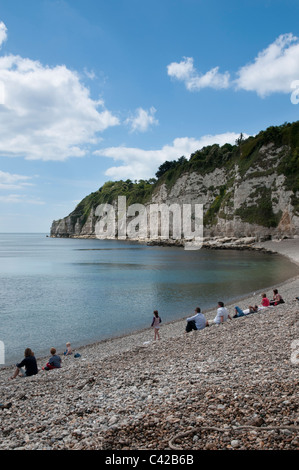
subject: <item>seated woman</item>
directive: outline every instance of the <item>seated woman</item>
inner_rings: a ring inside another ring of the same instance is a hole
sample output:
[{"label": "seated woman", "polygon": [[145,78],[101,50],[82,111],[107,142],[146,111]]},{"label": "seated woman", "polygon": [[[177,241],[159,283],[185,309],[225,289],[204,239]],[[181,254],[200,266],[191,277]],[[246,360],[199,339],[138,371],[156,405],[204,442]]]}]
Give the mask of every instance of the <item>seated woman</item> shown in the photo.
[{"label": "seated woman", "polygon": [[285,303],[283,299],[280,294],[279,294],[277,289],[274,289],[273,292],[274,296],[273,294],[273,300],[270,301],[270,305],[272,305],[276,306],[276,305]]},{"label": "seated woman", "polygon": [[16,364],[16,369],[14,373],[10,378],[15,379],[19,374],[23,377],[27,377],[32,376],[37,374],[38,372],[37,362],[35,357],[34,354],[30,348],[26,348],[24,354],[24,358],[20,363]]}]

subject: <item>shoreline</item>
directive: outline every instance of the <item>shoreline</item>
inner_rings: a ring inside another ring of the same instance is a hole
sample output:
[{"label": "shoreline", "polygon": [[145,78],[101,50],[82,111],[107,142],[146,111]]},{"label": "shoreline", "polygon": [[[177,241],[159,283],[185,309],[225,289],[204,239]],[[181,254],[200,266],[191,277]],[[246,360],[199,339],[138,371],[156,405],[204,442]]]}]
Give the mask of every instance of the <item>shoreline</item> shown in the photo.
[{"label": "shoreline", "polygon": [[[89,348],[96,349],[102,349],[106,350],[106,355],[114,354],[114,346],[118,349],[127,350],[126,343],[130,351],[132,342],[140,347],[151,342],[152,332],[148,326],[131,332],[121,334],[107,338],[82,344],[75,344],[73,351],[84,354],[88,353]],[[238,250],[255,251],[283,256],[291,262],[299,267],[299,239],[287,239],[285,240],[250,243],[239,243]],[[260,294],[267,290],[272,292],[274,288],[280,288],[287,287],[290,283],[298,282],[299,287],[299,272],[298,275],[276,284],[260,288],[254,292],[253,291],[236,297],[231,301],[225,304],[231,314],[234,310],[235,304],[244,303],[244,309],[249,305],[259,304]],[[174,338],[184,332],[186,324],[186,320],[191,314],[189,315],[163,323],[163,329],[167,334],[167,339]],[[235,250],[237,245],[231,247],[230,238],[227,246],[219,244],[219,239],[216,239],[210,246],[205,245],[203,248],[207,248],[212,250],[225,249]],[[207,319],[211,322],[216,315],[217,306],[203,311]],[[8,364],[0,367],[0,375],[3,370],[13,369],[16,366],[13,364]],[[37,362],[45,362],[48,358],[48,354],[36,356]],[[157,246],[163,246],[176,247],[172,244],[160,245],[160,241]],[[63,356],[63,351],[57,352]],[[297,251],[292,249],[293,247],[297,247]],[[83,237],[72,237],[75,238],[85,238]],[[181,248],[182,246],[175,245]]]},{"label": "shoreline", "polygon": [[[205,248],[209,248],[214,250],[221,249],[229,249],[236,250],[235,246],[239,246],[238,250],[255,251],[273,254],[277,254],[286,257],[291,262],[299,267],[299,239],[286,239],[287,240],[275,241],[271,241],[247,244],[242,243],[239,245],[220,247],[217,242],[208,247],[207,245],[203,246]],[[243,295],[237,296],[234,300],[226,305],[230,313],[237,303],[243,302],[247,305],[255,305],[257,303],[257,296],[260,300],[259,294],[261,294],[266,290],[272,292],[274,288],[281,288],[297,281],[299,287],[299,272],[298,275],[288,279],[280,283],[266,287],[265,286],[255,291],[249,292]],[[103,345],[108,343],[121,342],[127,338],[136,337],[144,337],[149,335],[149,326],[129,333],[127,333],[82,345],[78,345],[76,348],[77,352],[87,350],[91,347],[95,348],[99,348]],[[180,327],[180,332],[184,331],[186,324],[186,319],[189,315],[167,322],[163,323],[163,330],[167,329],[174,330],[174,327]],[[205,311],[204,314],[209,321],[213,320],[216,315],[216,304],[215,307]],[[298,255],[292,253],[292,257],[289,248],[289,240],[291,241],[292,245],[297,246]],[[165,244],[164,246],[174,247],[174,245]],[[277,244],[282,243],[284,249],[281,251],[281,245]],[[145,339],[146,343],[148,341],[146,337]],[[152,337],[152,332],[150,334]]]},{"label": "shoreline", "polygon": [[[295,264],[299,267],[299,239],[287,239],[287,240],[262,242],[254,244],[249,247],[248,245],[242,245],[241,249],[263,252],[271,254],[277,254],[286,257],[291,262]],[[291,284],[298,283],[298,296],[299,294],[299,272],[298,275],[275,285],[261,288],[254,292],[249,292],[246,294],[236,297],[234,301],[227,304],[226,305],[230,313],[237,303],[243,303],[247,305],[255,305],[263,292],[266,290],[272,292],[274,288],[279,288],[287,287]],[[80,346],[77,347],[78,352],[85,351],[91,347],[98,348],[107,343],[111,345],[122,342],[127,339],[129,340],[133,338],[145,340],[145,342],[149,341],[147,337],[152,337],[152,330],[149,334],[150,327],[145,327],[145,328],[121,335],[105,339]],[[163,323],[163,331],[168,330],[167,339],[181,335],[185,329],[187,316],[167,322]],[[213,320],[216,315],[216,306],[203,312],[207,319],[208,320]],[[297,245],[298,256],[295,252],[292,256],[288,247],[288,240],[292,241],[292,246]],[[227,247],[225,248],[219,248],[214,246],[210,249],[235,249]],[[280,249],[279,243],[282,243],[284,250]],[[138,345],[138,347],[143,347],[143,343]]]}]

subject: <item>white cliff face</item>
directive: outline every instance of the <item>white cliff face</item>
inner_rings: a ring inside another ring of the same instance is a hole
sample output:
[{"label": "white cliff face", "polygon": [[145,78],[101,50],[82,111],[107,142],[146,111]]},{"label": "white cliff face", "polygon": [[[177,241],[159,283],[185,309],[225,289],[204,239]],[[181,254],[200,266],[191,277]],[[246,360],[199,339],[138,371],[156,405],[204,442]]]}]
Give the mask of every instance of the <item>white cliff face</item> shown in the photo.
[{"label": "white cliff face", "polygon": [[[164,183],[157,186],[147,206],[151,204],[203,204],[204,212],[204,237],[253,237],[258,240],[269,238],[295,237],[299,236],[299,219],[298,206],[294,206],[294,201],[298,201],[299,195],[287,188],[285,175],[278,172],[279,159],[286,155],[287,148],[275,148],[272,143],[259,149],[260,159],[245,171],[236,164],[229,168],[217,168],[212,171],[201,174],[196,171],[183,173],[171,184]],[[93,208],[86,219],[71,215],[62,220],[53,222],[51,236],[72,237],[94,237],[96,223],[95,208]]]},{"label": "white cliff face", "polygon": [[[226,187],[226,193],[213,223],[204,225],[204,234],[208,237],[253,237],[260,239],[271,237],[293,237],[299,235],[299,215],[294,210],[292,202],[293,191],[285,189],[285,176],[277,173],[277,155],[282,149],[274,150],[271,145],[261,149],[262,153],[271,150],[269,161],[269,170],[258,166],[251,168],[242,176],[237,165],[231,170],[217,169],[210,173],[202,175],[195,172],[181,175],[169,190],[165,183],[159,187],[152,198],[152,203],[160,204],[165,203],[169,204],[178,203],[182,204],[199,203],[204,204],[204,212],[208,211],[217,197],[220,193],[220,188]],[[277,220],[276,226],[268,226],[268,222],[265,218],[264,223],[244,220],[242,216],[242,208],[252,208],[258,211],[258,207],[264,202],[265,196],[269,199],[273,214]]]}]

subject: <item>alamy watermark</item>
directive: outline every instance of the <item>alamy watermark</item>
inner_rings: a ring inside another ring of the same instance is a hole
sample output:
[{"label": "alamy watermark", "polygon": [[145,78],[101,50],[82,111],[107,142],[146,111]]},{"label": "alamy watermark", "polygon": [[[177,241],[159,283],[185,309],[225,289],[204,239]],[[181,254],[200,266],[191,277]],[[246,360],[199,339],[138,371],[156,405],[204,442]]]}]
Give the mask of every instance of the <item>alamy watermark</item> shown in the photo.
[{"label": "alamy watermark", "polygon": [[291,354],[291,362],[296,365],[299,364],[299,340],[294,340],[291,344],[292,353]]},{"label": "alamy watermark", "polygon": [[203,204],[151,204],[147,206],[138,203],[130,205],[127,209],[126,196],[119,196],[117,206],[109,204],[101,204],[96,208],[95,215],[98,219],[95,226],[95,234],[98,239],[111,239],[116,238],[120,240],[142,240],[146,241],[163,240],[183,240],[185,250],[197,250],[202,247],[203,233]]},{"label": "alamy watermark", "polygon": [[5,363],[5,346],[3,341],[0,341],[0,365],[4,365]]},{"label": "alamy watermark", "polygon": [[291,93],[291,103],[295,105],[297,105],[299,102],[299,80],[294,80],[291,84],[291,89],[295,90]]},{"label": "alamy watermark", "polygon": [[5,103],[5,88],[4,83],[0,81],[0,105],[4,105]]}]

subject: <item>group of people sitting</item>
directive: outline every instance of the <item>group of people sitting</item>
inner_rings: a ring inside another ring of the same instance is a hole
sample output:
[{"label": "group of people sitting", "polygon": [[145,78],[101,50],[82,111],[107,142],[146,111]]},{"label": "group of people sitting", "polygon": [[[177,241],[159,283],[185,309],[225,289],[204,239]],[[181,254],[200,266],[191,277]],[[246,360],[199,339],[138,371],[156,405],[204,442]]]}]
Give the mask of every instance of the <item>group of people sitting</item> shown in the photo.
[{"label": "group of people sitting", "polygon": [[[191,317],[187,318],[186,332],[189,332],[193,330],[201,330],[211,325],[208,320],[207,321],[199,306],[195,310],[195,315]],[[217,314],[213,321],[215,324],[219,324],[223,323],[228,319],[232,319],[226,307],[224,307],[224,303],[219,301],[218,304]]]},{"label": "group of people sitting", "polygon": [[[225,322],[229,319],[236,318],[250,314],[269,307],[284,303],[284,301],[276,288],[273,291],[273,298],[271,301],[267,298],[266,294],[262,294],[261,306],[250,306],[246,311],[237,306],[235,308],[235,315],[231,317],[223,302],[219,301],[216,316],[211,323],[207,320],[199,307],[195,308],[195,315],[187,319],[186,331],[187,333],[193,330],[201,330],[213,324],[219,325]],[[37,362],[33,352],[30,348],[26,348],[24,355],[24,359],[18,364],[17,363],[15,373],[9,378],[14,379],[19,375],[25,377],[36,375],[38,372]],[[46,371],[61,367],[61,359],[59,355],[57,355],[55,347],[50,349],[51,356],[47,364],[41,369]],[[152,325],[157,329],[161,320],[156,310]],[[72,353],[71,343],[65,343],[67,348],[63,355],[71,355]],[[79,358],[80,354],[74,355]],[[156,331],[155,333],[155,340],[156,338]],[[299,300],[299,297],[295,298]]]},{"label": "group of people sitting", "polygon": [[[25,377],[36,375],[38,372],[38,368],[36,359],[34,353],[30,348],[26,348],[24,354],[24,359],[20,363],[16,364],[16,368],[14,374],[9,378],[14,379],[18,376]],[[62,364],[61,358],[57,353],[55,348],[51,348],[50,351],[51,356],[49,360],[46,365],[41,369],[47,371],[54,369],[61,368],[61,362]],[[71,344],[66,342],[66,350],[63,355],[71,355],[72,353]]]},{"label": "group of people sitting", "polygon": [[249,306],[248,310],[243,310],[238,306],[235,307],[235,315],[231,318],[227,309],[224,305],[224,303],[219,301],[216,316],[212,322],[209,322],[201,312],[201,310],[198,306],[195,310],[195,314],[191,317],[187,318],[186,332],[189,332],[193,330],[201,330],[213,324],[219,325],[225,322],[229,319],[236,318],[257,312],[262,309],[278,305],[279,304],[285,303],[283,299],[276,288],[273,291],[273,299],[270,301],[265,293],[262,294],[262,298],[261,305]]}]

